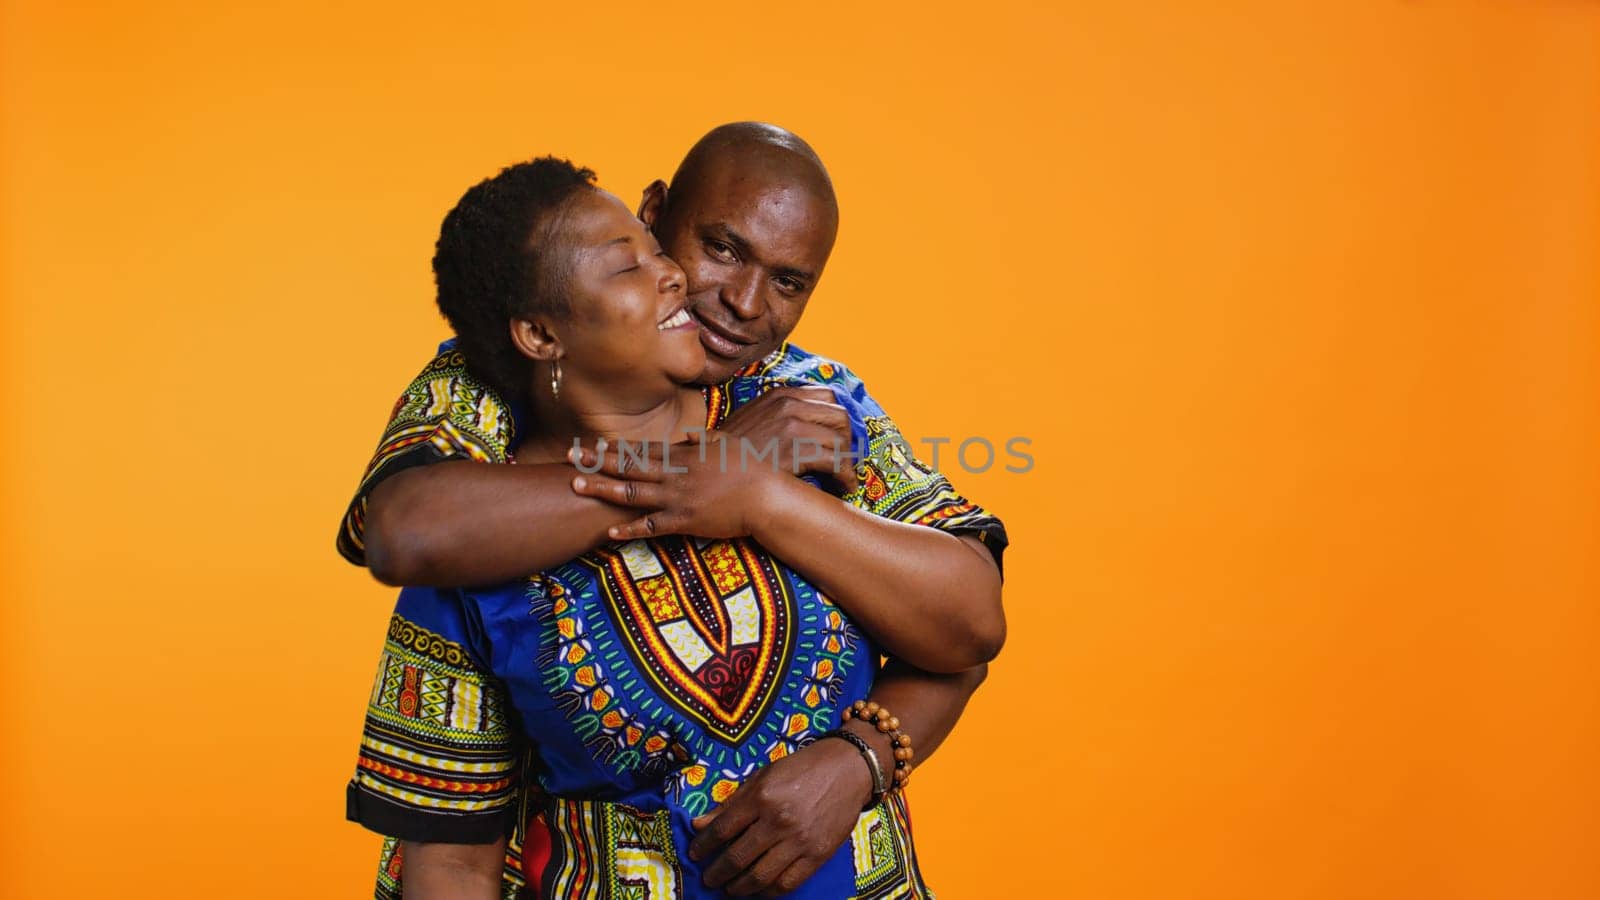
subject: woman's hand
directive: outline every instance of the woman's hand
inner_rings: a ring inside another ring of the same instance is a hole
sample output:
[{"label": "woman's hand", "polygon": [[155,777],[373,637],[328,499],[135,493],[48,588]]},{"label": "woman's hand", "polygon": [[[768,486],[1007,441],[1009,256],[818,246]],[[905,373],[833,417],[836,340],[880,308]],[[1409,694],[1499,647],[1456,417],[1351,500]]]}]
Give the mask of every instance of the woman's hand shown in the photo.
[{"label": "woman's hand", "polygon": [[612,540],[629,540],[667,534],[690,534],[711,539],[749,536],[755,519],[785,491],[802,487],[793,476],[809,473],[822,475],[846,491],[855,489],[856,477],[850,452],[850,424],[847,412],[835,402],[832,392],[824,387],[788,387],[771,390],[731,415],[720,429],[671,446],[648,444],[643,454],[604,447],[571,451],[568,459],[582,470],[594,472],[573,478],[573,490],[580,495],[649,512],[607,533]]},{"label": "woman's hand", "polygon": [[577,494],[648,513],[625,524],[609,528],[607,535],[614,542],[672,534],[688,534],[709,538],[743,537],[751,533],[753,517],[776,496],[781,479],[803,486],[765,464],[742,465],[726,437],[713,433],[703,439],[669,446],[653,445],[643,462],[625,453],[589,449],[573,450],[569,457],[581,470],[598,470],[572,478],[572,488]]}]

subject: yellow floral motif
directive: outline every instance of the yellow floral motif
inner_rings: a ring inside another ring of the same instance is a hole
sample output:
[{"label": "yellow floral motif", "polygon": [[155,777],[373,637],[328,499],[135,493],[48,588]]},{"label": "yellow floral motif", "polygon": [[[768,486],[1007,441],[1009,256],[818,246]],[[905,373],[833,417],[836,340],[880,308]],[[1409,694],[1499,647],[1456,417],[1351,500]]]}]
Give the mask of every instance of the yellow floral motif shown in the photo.
[{"label": "yellow floral motif", "polygon": [[681,618],[684,614],[676,597],[676,592],[669,577],[663,575],[640,580],[636,583],[641,596],[644,600],[654,621],[659,623]]},{"label": "yellow floral motif", "polygon": [[709,568],[712,578],[718,589],[725,596],[733,593],[744,587],[748,582],[748,577],[739,563],[736,553],[732,545],[724,541],[718,541],[706,546],[702,555]]}]

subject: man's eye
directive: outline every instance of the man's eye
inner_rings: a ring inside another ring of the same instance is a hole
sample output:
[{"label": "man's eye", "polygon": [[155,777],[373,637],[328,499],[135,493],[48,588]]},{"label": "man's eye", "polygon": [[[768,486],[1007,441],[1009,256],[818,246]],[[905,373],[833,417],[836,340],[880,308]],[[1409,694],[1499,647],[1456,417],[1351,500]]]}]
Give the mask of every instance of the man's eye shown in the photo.
[{"label": "man's eye", "polygon": [[706,243],[708,247],[714,256],[726,261],[732,261],[736,259],[736,255],[731,246],[723,242],[713,240]]},{"label": "man's eye", "polygon": [[778,280],[779,287],[783,290],[790,293],[800,293],[804,288],[803,284],[793,279],[783,278]]}]

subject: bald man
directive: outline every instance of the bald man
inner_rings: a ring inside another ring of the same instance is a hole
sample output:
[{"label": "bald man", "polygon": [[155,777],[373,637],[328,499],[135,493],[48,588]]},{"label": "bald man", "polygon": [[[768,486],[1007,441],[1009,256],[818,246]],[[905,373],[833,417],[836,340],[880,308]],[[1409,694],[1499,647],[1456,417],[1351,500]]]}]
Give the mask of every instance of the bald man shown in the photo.
[{"label": "bald man", "polygon": [[[477,380],[448,345],[403,396],[340,532],[340,551],[388,584],[441,586],[501,582],[571,559],[606,542],[653,534],[696,534],[695,499],[714,489],[720,473],[702,465],[682,474],[608,471],[576,480],[573,466],[430,465],[447,460],[506,461],[518,416]],[[773,437],[789,448],[796,437],[822,444],[850,436],[834,388],[863,389],[845,367],[786,344],[820,278],[838,231],[838,207],[826,169],[809,146],[788,131],[757,122],[715,128],[691,149],[671,181],[647,187],[638,214],[687,274],[690,308],[707,354],[705,385],[757,371],[817,387],[775,390],[736,412],[722,430],[762,446]],[[893,472],[895,516],[862,515],[857,507],[814,491],[796,495],[793,552],[770,549],[809,578],[822,566],[834,575],[817,579],[869,634],[905,630],[904,618],[931,626],[887,647],[892,652],[871,697],[897,713],[923,761],[949,732],[1004,638],[998,564],[1006,539],[1000,522],[959,497],[944,479],[912,459],[904,472]],[[691,854],[703,863],[706,886],[740,894],[793,889],[849,838],[872,787],[871,771],[845,741],[819,741],[762,769],[717,810],[698,819]],[[351,817],[405,841],[408,882],[459,870],[460,850],[449,838],[451,821],[405,834],[369,812],[393,792],[371,773],[395,762],[363,749],[363,770],[351,787]],[[498,817],[514,830],[524,825],[528,799],[509,794],[485,816],[481,803],[459,805],[447,788],[431,804],[461,819]],[[858,473],[883,481],[887,463],[826,473],[841,493],[859,497]],[[508,884],[521,883],[538,864],[536,852],[523,859],[520,832],[511,840],[505,873]],[[398,889],[400,865],[390,841],[380,875],[379,894]],[[872,728],[852,725],[883,760],[893,760],[893,747]],[[930,516],[937,507],[938,529],[905,523]],[[376,715],[392,711],[369,709],[369,739]],[[784,457],[784,465],[818,466]],[[897,458],[910,458],[901,440]]]}]

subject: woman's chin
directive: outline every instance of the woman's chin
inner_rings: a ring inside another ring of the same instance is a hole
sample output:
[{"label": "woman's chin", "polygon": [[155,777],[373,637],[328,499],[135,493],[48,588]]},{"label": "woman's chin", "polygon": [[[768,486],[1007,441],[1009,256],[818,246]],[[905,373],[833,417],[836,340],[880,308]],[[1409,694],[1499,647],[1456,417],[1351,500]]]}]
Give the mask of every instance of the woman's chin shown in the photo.
[{"label": "woman's chin", "polygon": [[706,367],[706,354],[694,329],[681,329],[681,334],[675,336],[667,370],[675,381],[681,384],[697,382]]}]

